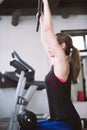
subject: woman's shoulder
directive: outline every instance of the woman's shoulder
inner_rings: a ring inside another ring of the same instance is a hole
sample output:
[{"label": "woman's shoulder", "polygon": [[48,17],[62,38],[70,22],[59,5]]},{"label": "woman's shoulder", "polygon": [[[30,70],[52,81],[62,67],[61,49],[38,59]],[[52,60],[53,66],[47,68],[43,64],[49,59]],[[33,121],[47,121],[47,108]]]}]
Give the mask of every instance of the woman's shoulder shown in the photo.
[{"label": "woman's shoulder", "polygon": [[64,65],[60,63],[56,64],[53,65],[53,69],[55,76],[59,78],[60,79],[64,80],[65,82],[67,80],[70,72],[70,66],[68,62],[67,62],[65,66]]}]

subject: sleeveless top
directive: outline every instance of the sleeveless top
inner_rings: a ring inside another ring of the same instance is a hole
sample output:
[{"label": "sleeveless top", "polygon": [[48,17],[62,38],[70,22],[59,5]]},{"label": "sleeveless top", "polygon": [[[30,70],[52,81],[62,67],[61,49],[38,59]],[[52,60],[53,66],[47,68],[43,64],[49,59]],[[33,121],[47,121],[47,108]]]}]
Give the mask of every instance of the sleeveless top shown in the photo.
[{"label": "sleeveless top", "polygon": [[[78,129],[76,130],[81,130],[81,123],[80,118],[71,100],[71,79],[70,74],[66,82],[62,82],[56,77],[54,73],[54,69],[52,65],[51,69],[47,75],[46,74],[45,81],[46,87],[48,99],[49,107],[50,116],[50,120],[53,121],[61,120],[66,122],[72,126],[73,130],[74,130]],[[77,128],[75,129],[74,126],[75,127]],[[78,127],[75,126],[77,126],[78,124]]]}]

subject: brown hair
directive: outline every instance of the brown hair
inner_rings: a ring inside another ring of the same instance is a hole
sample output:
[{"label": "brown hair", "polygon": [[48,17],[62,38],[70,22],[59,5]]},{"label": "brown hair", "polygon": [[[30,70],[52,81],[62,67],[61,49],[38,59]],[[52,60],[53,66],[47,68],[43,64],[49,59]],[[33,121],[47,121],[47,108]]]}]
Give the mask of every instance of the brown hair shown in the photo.
[{"label": "brown hair", "polygon": [[56,34],[57,38],[57,39],[59,43],[60,44],[65,43],[66,45],[65,53],[68,57],[69,56],[70,71],[70,72],[72,83],[76,84],[77,83],[77,79],[80,71],[80,59],[79,52],[77,48],[73,46],[73,43],[71,38],[70,35],[69,35],[65,33],[58,33]]}]

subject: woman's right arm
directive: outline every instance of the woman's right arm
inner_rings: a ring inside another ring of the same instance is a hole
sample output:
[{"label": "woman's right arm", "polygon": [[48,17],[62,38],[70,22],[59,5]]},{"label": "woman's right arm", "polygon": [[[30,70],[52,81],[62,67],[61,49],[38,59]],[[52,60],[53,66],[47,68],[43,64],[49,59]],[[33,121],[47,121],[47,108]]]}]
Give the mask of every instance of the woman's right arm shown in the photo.
[{"label": "woman's right arm", "polygon": [[57,38],[54,32],[54,28],[52,18],[51,12],[49,6],[48,0],[42,0],[44,5],[44,10],[43,8],[44,12],[44,14],[43,12],[40,18],[41,32],[41,41],[43,44],[47,52],[48,48],[50,48],[51,49],[56,57],[58,57],[58,61],[61,57],[61,59],[64,58],[65,58],[65,56],[64,51],[63,51],[58,43]]},{"label": "woman's right arm", "polygon": [[[41,32],[41,42],[42,42],[44,47],[47,52],[49,47],[51,51],[54,56],[54,61],[55,67],[54,65],[55,70],[55,74],[59,77],[64,78],[62,79],[66,79],[66,75],[69,75],[65,73],[69,72],[67,71],[68,69],[68,64],[65,53],[61,46],[59,44],[56,36],[54,32],[54,28],[52,19],[51,12],[49,6],[48,0],[42,0],[44,5],[44,14],[43,12],[40,18]],[[51,55],[50,57],[52,58]]]},{"label": "woman's right arm", "polygon": [[41,32],[41,41],[45,49],[45,50],[47,53],[47,55],[50,47],[50,34],[49,33],[50,31],[53,32],[54,35],[54,30],[53,25],[51,13],[49,6],[48,0],[42,0],[43,2],[44,7],[43,5],[44,9],[43,7],[44,12],[43,10],[44,13],[42,13],[40,18]]}]

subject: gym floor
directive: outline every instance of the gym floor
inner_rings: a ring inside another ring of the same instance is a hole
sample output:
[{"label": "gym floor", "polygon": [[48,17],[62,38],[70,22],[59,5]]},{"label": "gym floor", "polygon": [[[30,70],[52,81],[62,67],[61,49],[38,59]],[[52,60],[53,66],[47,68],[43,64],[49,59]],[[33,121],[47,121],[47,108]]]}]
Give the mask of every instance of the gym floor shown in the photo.
[{"label": "gym floor", "polygon": [[[0,130],[7,130],[9,126],[10,119],[8,118],[4,118],[6,119],[0,119]],[[16,121],[14,124],[13,130],[18,130],[18,126]]]},{"label": "gym floor", "polygon": [[[5,118],[7,119],[0,119],[0,130],[7,130],[9,125],[9,120],[10,122],[9,118]],[[14,126],[13,130],[18,130],[17,123],[16,121],[15,124],[15,128]],[[87,130],[87,128],[83,128],[82,130]]]}]

